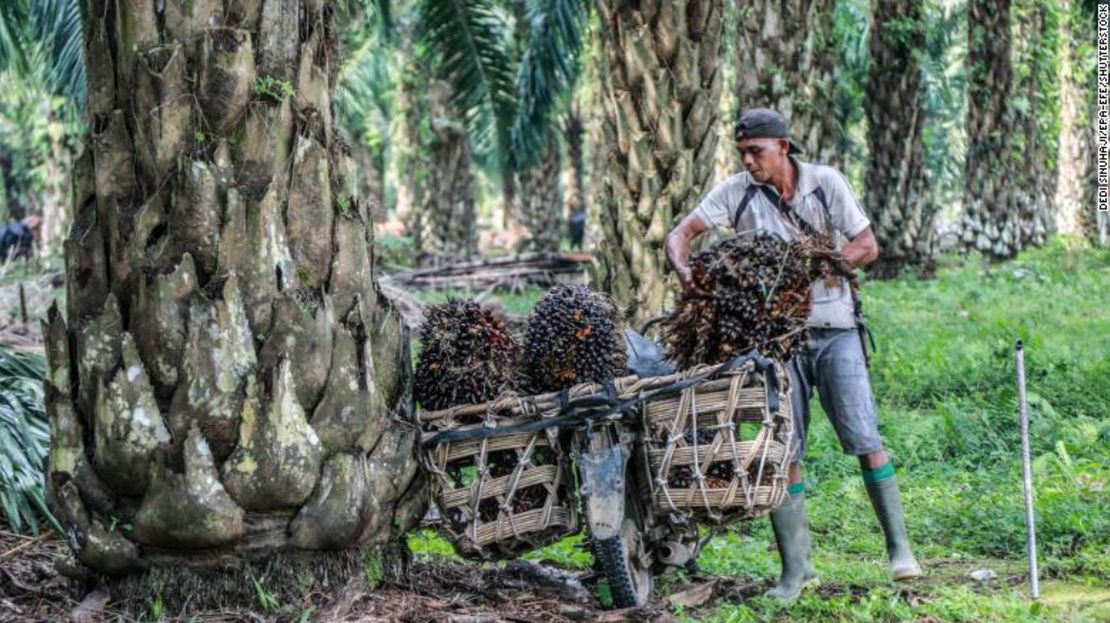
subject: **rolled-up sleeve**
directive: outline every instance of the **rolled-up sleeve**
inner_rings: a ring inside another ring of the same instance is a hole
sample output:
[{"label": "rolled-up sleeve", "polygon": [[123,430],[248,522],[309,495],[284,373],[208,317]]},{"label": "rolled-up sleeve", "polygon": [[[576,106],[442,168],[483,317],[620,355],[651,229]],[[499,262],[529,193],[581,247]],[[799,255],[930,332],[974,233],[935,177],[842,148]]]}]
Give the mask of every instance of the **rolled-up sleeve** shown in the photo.
[{"label": "rolled-up sleeve", "polygon": [[738,196],[742,197],[745,184],[740,176],[733,176],[715,187],[703,198],[694,212],[707,227],[732,227],[735,216],[734,212],[738,207],[739,201]]},{"label": "rolled-up sleeve", "polygon": [[872,224],[855,197],[847,181],[839,171],[829,168],[828,173],[825,177],[828,190],[829,216],[835,229],[853,239]]}]

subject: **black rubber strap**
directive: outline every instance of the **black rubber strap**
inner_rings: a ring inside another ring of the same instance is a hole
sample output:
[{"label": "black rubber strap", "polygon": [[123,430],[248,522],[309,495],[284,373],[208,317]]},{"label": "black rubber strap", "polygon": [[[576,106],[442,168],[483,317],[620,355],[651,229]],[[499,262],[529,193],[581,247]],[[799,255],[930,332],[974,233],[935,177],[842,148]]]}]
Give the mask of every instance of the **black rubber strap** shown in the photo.
[{"label": "black rubber strap", "polygon": [[822,188],[819,186],[815,188],[814,193],[821,205],[826,214],[826,217],[829,218],[829,210],[827,201],[826,196]]},{"label": "black rubber strap", "polygon": [[[760,185],[759,188],[768,200],[780,213],[787,221],[800,230],[807,236],[815,236],[819,233],[808,221],[796,213],[788,203],[783,202],[781,197],[772,187],[765,185]],[[823,197],[823,191],[819,197]]]},{"label": "black rubber strap", "polygon": [[[734,230],[740,231],[740,221],[746,210],[756,193],[762,191],[770,203],[780,211],[788,221],[808,235],[813,236],[818,232],[803,218],[794,211],[789,205],[783,203],[779,194],[770,186],[751,183],[747,188],[734,216],[732,225]],[[831,219],[826,194],[819,185],[813,192],[824,210],[827,219]]]},{"label": "black rubber strap", "polygon": [[[618,400],[615,384],[612,379],[605,381],[603,391],[569,401],[569,392],[565,389],[555,397],[559,408],[559,415],[549,418],[543,418],[503,428],[478,427],[443,431],[423,441],[423,446],[432,446],[447,442],[488,438],[539,431],[556,426],[575,426],[625,413],[649,400],[678,393],[691,386],[723,373],[733,370],[750,362],[754,362],[754,368],[765,376],[768,389],[768,407],[773,412],[778,412],[780,408],[778,396],[780,386],[773,361],[760,355],[755,349],[747,353],[737,356],[716,370],[690,377],[626,400]],[[579,410],[589,410],[583,413]]]},{"label": "black rubber strap", "polygon": [[748,206],[758,190],[758,186],[754,184],[750,184],[746,190],[743,198],[736,211],[733,221],[733,230],[740,231],[740,221]]}]

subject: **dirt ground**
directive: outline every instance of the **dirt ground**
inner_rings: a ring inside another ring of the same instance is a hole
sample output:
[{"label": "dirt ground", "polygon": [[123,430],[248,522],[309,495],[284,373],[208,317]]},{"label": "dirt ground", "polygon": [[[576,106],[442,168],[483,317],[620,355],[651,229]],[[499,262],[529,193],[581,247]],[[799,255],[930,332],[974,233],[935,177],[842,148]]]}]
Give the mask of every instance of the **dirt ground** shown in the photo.
[{"label": "dirt ground", "polygon": [[[162,613],[163,620],[218,621],[377,621],[473,623],[516,622],[561,623],[587,621],[602,623],[625,621],[661,622],[676,620],[672,613],[674,607],[697,608],[721,599],[741,600],[752,596],[764,587],[719,579],[703,579],[641,610],[605,610],[590,586],[593,580],[589,573],[568,571],[554,566],[516,560],[499,567],[462,563],[414,562],[404,583],[387,584],[369,592],[362,582],[353,582],[331,593],[310,595],[303,604],[283,604],[272,608],[216,612]],[[37,538],[0,532],[0,622],[53,621],[143,621],[125,613],[126,604],[113,603],[110,595],[98,590],[82,595],[77,583],[57,573],[52,561],[65,553],[65,545],[48,534]]]}]

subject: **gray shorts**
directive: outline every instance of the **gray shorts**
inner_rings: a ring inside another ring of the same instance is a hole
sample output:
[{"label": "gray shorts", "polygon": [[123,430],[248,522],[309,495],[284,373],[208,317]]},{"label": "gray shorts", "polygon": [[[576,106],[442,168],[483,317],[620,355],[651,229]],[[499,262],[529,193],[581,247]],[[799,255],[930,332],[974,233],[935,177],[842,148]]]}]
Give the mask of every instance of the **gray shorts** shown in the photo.
[{"label": "gray shorts", "polygon": [[809,405],[815,387],[822,405],[835,430],[845,454],[857,456],[874,452],[883,448],[877,425],[876,409],[858,332],[854,329],[821,329],[811,328],[806,350],[792,359],[787,368],[791,384],[791,399],[794,413],[796,434],[799,441],[795,461],[804,458],[810,413]]}]

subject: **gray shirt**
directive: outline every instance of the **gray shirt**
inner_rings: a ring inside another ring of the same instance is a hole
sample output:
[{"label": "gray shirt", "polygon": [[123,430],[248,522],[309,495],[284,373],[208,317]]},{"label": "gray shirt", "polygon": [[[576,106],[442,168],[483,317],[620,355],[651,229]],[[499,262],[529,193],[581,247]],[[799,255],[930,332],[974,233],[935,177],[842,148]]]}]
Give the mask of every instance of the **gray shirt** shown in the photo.
[{"label": "gray shirt", "polygon": [[[799,175],[794,195],[789,204],[797,216],[805,220],[816,230],[829,235],[837,249],[869,227],[870,222],[857,201],[843,175],[832,167],[804,162],[791,158],[797,167]],[[812,311],[807,320],[807,326],[822,328],[851,328],[855,326],[850,290],[847,279],[839,279],[837,284],[829,287],[820,279],[812,285]],[[696,208],[695,213],[707,227],[733,227],[736,222],[736,213],[749,186],[756,183],[745,170],[729,178],[711,190]],[[761,192],[756,192],[735,227],[740,232],[758,229],[769,230],[789,240],[793,237],[792,230],[777,207]],[[815,193],[818,186],[823,190],[827,204],[827,212]]]}]

